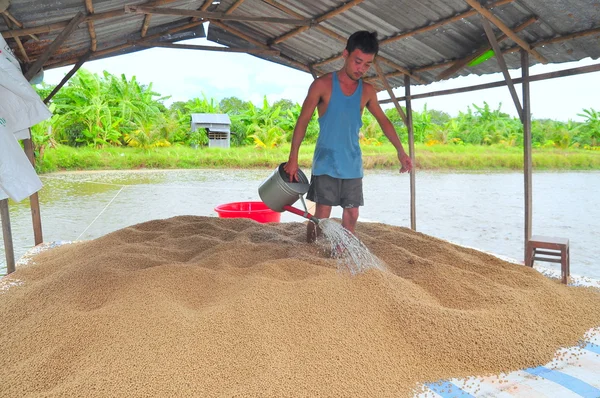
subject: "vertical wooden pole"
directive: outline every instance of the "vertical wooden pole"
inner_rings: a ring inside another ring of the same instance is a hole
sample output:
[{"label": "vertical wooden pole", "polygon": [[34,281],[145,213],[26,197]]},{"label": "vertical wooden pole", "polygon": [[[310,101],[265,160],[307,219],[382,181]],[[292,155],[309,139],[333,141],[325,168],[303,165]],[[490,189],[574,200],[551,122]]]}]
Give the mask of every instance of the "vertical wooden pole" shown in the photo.
[{"label": "vertical wooden pole", "polygon": [[[36,192],[30,196],[30,205],[32,217],[32,221],[34,233],[34,241],[36,246],[43,242],[43,236],[42,229],[41,216],[39,202],[39,197],[37,192]],[[23,140],[25,152],[30,161],[33,167],[35,165],[34,150],[32,140],[30,139]]]},{"label": "vertical wooden pole", "polygon": [[524,246],[525,254],[524,258],[527,258],[527,243],[531,237],[532,233],[532,148],[531,125],[530,79],[529,78],[529,55],[527,51],[521,49],[522,88],[523,108],[521,118],[523,125],[524,168],[524,207],[525,211],[524,230]]},{"label": "vertical wooden pole", "polygon": [[2,224],[3,239],[4,243],[5,252],[7,267],[7,275],[15,271],[15,263],[14,252],[10,220],[8,204],[8,199],[0,200],[0,216]]},{"label": "vertical wooden pole", "polygon": [[410,88],[410,76],[404,74],[404,80],[406,103],[406,114],[409,148],[409,155],[412,161],[413,167],[410,173],[410,201],[411,223],[411,229],[416,230],[416,211],[415,170],[416,163],[415,158],[414,137],[414,133],[412,113],[411,91]]}]

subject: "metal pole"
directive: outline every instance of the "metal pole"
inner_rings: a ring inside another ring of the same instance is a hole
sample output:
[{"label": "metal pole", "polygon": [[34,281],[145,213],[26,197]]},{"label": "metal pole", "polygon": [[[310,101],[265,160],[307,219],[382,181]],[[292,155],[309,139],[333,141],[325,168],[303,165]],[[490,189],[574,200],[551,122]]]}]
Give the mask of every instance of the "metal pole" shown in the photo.
[{"label": "metal pole", "polygon": [[3,237],[7,267],[7,275],[15,271],[15,263],[14,252],[10,220],[8,204],[8,199],[2,199],[0,202],[0,216],[2,223],[2,227]]},{"label": "metal pole", "polygon": [[410,205],[411,229],[416,230],[416,193],[415,185],[416,181],[415,176],[415,158],[414,135],[412,112],[411,94],[410,85],[410,76],[406,75],[404,77],[406,114],[409,148],[409,153],[413,166],[412,170],[410,172]]},{"label": "metal pole", "polygon": [[532,148],[531,125],[531,111],[529,69],[529,54],[525,50],[521,50],[522,87],[523,107],[523,111],[521,118],[523,125],[524,168],[524,212],[525,216],[524,225],[524,250],[525,254],[524,259],[527,258],[526,247],[528,242],[532,235]]}]

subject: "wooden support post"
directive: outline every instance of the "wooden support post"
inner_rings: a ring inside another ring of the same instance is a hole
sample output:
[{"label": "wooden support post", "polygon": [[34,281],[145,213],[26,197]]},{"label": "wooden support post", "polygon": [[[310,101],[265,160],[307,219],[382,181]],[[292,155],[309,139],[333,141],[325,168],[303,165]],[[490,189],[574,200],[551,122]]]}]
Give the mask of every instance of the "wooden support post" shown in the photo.
[{"label": "wooden support post", "polygon": [[393,102],[397,111],[401,117],[405,125],[409,126],[408,125],[407,117],[405,113],[402,109],[393,92],[392,88],[386,78],[380,66],[376,60],[373,64],[380,79],[385,88]]},{"label": "wooden support post", "polygon": [[414,132],[412,114],[412,108],[410,84],[410,76],[405,75],[404,79],[407,123],[406,123],[408,134],[409,153],[413,166],[412,170],[410,172],[410,203],[411,229],[416,230],[416,195],[415,184],[416,186],[415,171],[416,163],[415,159]]},{"label": "wooden support post", "polygon": [[2,199],[0,202],[0,216],[2,224],[3,239],[4,243],[5,252],[7,267],[7,275],[15,271],[15,263],[14,252],[10,220],[8,204],[8,199]]},{"label": "wooden support post", "polygon": [[495,56],[501,69],[505,79],[511,95],[519,116],[522,117],[523,112],[520,101],[517,94],[502,53],[490,23],[486,18],[482,17],[483,26],[489,42],[493,50],[494,50]]},{"label": "wooden support post", "polygon": [[524,212],[525,216],[524,225],[524,238],[525,260],[527,257],[527,243],[530,239],[532,235],[532,147],[531,124],[530,82],[529,75],[529,53],[521,49],[522,88],[523,92],[523,111],[521,118],[523,124],[524,170]]},{"label": "wooden support post", "polygon": [[[41,216],[39,202],[39,197],[37,191],[30,196],[30,205],[32,217],[32,221],[34,233],[34,241],[36,246],[43,242],[42,226],[41,221]],[[32,165],[35,166],[34,150],[32,140],[30,139],[23,140],[24,148],[25,153]]]},{"label": "wooden support post", "polygon": [[68,81],[77,71],[89,58],[93,53],[92,49],[88,51],[88,52],[84,54],[68,73],[65,75],[61,81],[43,101],[46,105],[53,97]]},{"label": "wooden support post", "polygon": [[25,72],[24,77],[29,81],[39,72],[46,62],[62,44],[68,37],[86,17],[84,13],[80,11],[76,15],[69,23],[66,28],[62,31],[48,47],[44,53],[40,55],[30,68]]}]

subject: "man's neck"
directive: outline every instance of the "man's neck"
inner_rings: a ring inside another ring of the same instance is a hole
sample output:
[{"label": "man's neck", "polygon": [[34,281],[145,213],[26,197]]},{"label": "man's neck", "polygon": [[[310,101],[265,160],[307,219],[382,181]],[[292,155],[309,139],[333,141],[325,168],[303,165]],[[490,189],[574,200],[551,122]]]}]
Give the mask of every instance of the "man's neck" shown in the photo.
[{"label": "man's neck", "polygon": [[355,80],[350,77],[344,70],[339,70],[337,73],[338,80],[339,80],[341,84],[343,84],[347,86],[354,86],[358,84],[358,80]]}]

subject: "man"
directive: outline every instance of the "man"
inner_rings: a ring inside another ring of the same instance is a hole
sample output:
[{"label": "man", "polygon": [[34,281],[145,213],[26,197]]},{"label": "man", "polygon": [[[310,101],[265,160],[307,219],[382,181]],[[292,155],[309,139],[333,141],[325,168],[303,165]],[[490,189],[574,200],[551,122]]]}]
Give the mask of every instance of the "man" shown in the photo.
[{"label": "man", "polygon": [[[400,172],[409,172],[412,167],[411,159],[404,150],[393,126],[379,105],[374,87],[361,80],[371,66],[378,51],[377,32],[359,31],[350,36],[342,55],[345,61],[341,70],[321,76],[311,84],[293,133],[289,159],[283,169],[290,175],[290,181],[297,180],[299,147],[305,136],[308,124],[316,108],[318,109],[320,130],[313,158],[311,184],[306,198],[316,203],[315,217],[319,219],[329,218],[333,206],[343,207],[342,226],[354,234],[359,212],[359,206],[363,205],[362,177],[363,179],[362,154],[359,143],[359,131],[362,124],[361,116],[365,106],[375,117],[386,136],[396,149],[401,166]],[[307,239],[310,243],[316,239],[317,231],[315,224],[308,222]]]}]

